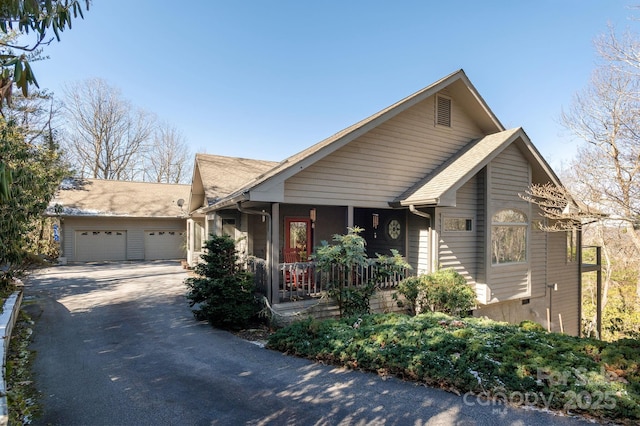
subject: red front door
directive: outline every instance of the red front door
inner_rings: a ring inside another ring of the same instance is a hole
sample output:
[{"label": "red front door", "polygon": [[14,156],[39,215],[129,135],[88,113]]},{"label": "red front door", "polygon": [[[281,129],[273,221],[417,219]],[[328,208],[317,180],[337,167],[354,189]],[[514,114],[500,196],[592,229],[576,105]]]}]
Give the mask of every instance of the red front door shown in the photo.
[{"label": "red front door", "polygon": [[294,262],[307,261],[311,253],[312,246],[311,233],[311,220],[308,218],[285,218],[285,257],[290,257],[285,262],[295,258]]}]

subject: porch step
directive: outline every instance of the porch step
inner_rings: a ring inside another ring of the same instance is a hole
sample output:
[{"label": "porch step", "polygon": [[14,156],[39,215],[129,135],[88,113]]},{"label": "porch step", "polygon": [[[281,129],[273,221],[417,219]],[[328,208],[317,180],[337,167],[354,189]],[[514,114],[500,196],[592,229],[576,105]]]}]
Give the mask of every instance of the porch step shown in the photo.
[{"label": "porch step", "polygon": [[[339,318],[340,314],[338,305],[336,301],[325,297],[321,298],[317,298],[278,303],[271,306],[272,319],[277,326],[284,326],[296,321],[306,319],[310,317],[318,320],[322,320],[330,318]],[[392,296],[395,290],[383,290],[375,292],[370,301],[371,311],[379,313],[400,312],[405,312],[405,309],[398,307],[397,302]]]}]

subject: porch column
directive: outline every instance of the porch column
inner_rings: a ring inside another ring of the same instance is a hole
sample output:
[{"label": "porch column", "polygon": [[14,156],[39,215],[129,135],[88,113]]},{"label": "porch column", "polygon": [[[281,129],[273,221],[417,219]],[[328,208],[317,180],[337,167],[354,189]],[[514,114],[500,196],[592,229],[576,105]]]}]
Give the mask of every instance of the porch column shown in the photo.
[{"label": "porch column", "polygon": [[189,266],[194,266],[192,259],[194,250],[193,225],[194,222],[192,218],[188,218],[187,221],[187,259]]},{"label": "porch column", "polygon": [[279,302],[280,273],[279,266],[280,241],[279,238],[280,234],[279,227],[280,222],[279,203],[273,203],[271,211],[271,236],[270,265],[266,266],[271,268],[271,299],[272,297],[271,304]]},{"label": "porch column", "polygon": [[[354,206],[350,205],[351,206],[347,206],[347,226],[348,228],[352,228],[354,225]],[[346,229],[345,232],[346,234]]]},{"label": "porch column", "polygon": [[214,233],[214,231],[210,226],[212,221],[215,220],[216,214],[214,213],[207,213],[205,217],[204,229],[205,235],[205,239],[208,240],[210,234]]}]

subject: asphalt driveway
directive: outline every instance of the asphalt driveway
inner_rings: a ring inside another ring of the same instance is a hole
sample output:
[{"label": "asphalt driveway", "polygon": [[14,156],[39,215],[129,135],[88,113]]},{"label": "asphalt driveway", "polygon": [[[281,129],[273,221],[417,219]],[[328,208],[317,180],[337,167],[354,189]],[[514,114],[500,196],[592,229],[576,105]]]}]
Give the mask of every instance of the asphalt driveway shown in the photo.
[{"label": "asphalt driveway", "polygon": [[364,425],[512,425],[587,424],[583,421],[537,411],[508,408],[471,397],[463,397],[394,379],[384,379],[372,374],[344,370],[283,355],[194,320],[184,296],[186,272],[176,263],[120,263],[60,266],[41,271],[26,280],[25,307],[35,321],[32,349],[37,351],[35,366],[36,384],[42,395],[44,414],[35,424],[68,425]]}]

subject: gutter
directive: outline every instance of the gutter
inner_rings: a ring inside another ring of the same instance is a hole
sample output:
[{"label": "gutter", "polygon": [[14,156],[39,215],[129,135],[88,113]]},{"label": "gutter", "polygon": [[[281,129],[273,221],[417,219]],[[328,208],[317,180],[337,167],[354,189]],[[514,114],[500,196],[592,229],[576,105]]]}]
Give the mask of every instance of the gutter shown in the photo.
[{"label": "gutter", "polygon": [[267,212],[263,211],[252,210],[242,207],[240,200],[236,204],[237,209],[239,212],[251,215],[258,215],[266,218],[267,226],[266,236],[267,246],[265,264],[266,262],[266,269],[267,293],[267,297],[270,302],[272,299],[272,294],[271,269],[272,231],[272,227],[271,214]]},{"label": "gutter", "polygon": [[[244,201],[249,201],[249,198],[247,196],[248,192],[244,192],[231,197],[232,198],[223,199],[209,206],[202,207],[194,211],[194,212],[198,213],[205,214],[209,212],[231,206],[236,205]],[[263,212],[259,212],[260,214]]]}]

